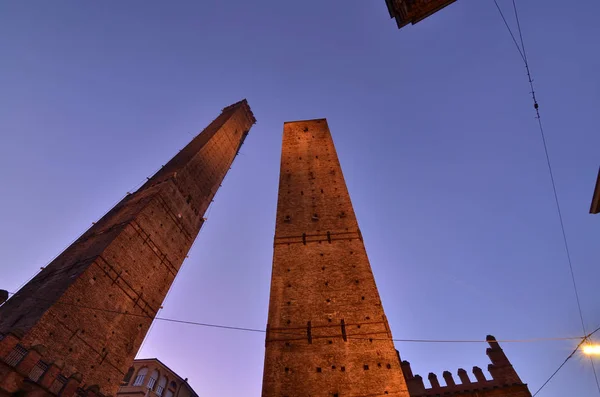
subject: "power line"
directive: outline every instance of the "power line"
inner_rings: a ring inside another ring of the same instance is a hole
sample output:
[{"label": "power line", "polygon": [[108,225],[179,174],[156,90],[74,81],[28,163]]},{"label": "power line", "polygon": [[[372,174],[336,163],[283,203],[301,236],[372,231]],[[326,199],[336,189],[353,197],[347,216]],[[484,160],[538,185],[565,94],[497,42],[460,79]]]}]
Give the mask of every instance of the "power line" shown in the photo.
[{"label": "power line", "polygon": [[[557,337],[553,338],[542,338],[520,339],[515,339],[493,340],[499,343],[530,343],[537,342],[556,341],[579,340],[584,339],[584,337]],[[488,343],[488,340],[440,340],[418,339],[397,339],[393,338],[390,340],[397,342],[425,343]],[[385,338],[363,338],[370,340],[389,340],[391,339]],[[350,336],[347,338],[357,339],[357,338]]]},{"label": "power line", "polygon": [[592,357],[590,355],[590,360],[592,367],[596,384],[597,387],[600,394],[600,384],[596,370],[594,362]]},{"label": "power line", "polygon": [[500,14],[525,64],[532,97],[540,131],[545,155],[550,177],[559,220],[562,233],[563,241],[568,262],[576,298],[582,329],[586,335],[585,325],[577,286],[576,282],[567,238],[564,223],[553,172],[543,126],[541,121],[541,117],[533,83],[533,81],[524,44],[523,36],[515,0],[513,0],[513,6],[517,22],[521,46],[517,42],[515,37],[506,20],[503,13],[496,0],[494,0]]},{"label": "power line", "polygon": [[567,362],[568,360],[572,358],[574,354],[578,351],[581,345],[585,342],[585,338],[584,338],[564,361],[560,365],[553,373],[544,383],[533,395],[533,397],[534,397],[545,387],[562,368]]},{"label": "power line", "polygon": [[521,50],[521,49],[507,21],[497,1],[498,0],[493,0],[503,20],[505,25],[509,32],[518,51],[520,55],[524,62],[527,62],[525,56]]},{"label": "power line", "polygon": [[[507,28],[516,47],[525,65],[526,70],[537,119],[551,182],[564,245],[577,305],[582,329],[585,336],[587,334],[581,304],[567,238],[553,171],[551,163],[544,130],[539,109],[539,104],[537,100],[531,72],[525,47],[521,25],[516,4],[516,0],[512,0],[513,8],[518,30],[520,42],[520,47],[497,1],[493,0],[496,6],[504,23]],[[600,384],[593,360],[590,356],[590,359],[598,392],[600,393]],[[573,352],[549,379],[551,379],[562,367],[575,352]],[[580,344],[586,341],[589,336],[586,336]],[[542,387],[548,382],[548,380]]]},{"label": "power line", "polygon": [[553,378],[562,368],[575,354],[579,349],[583,343],[584,343],[591,338],[594,334],[600,330],[600,327],[596,329],[593,332],[588,335],[586,335],[583,339],[565,360],[560,365],[553,373],[544,383],[533,395],[532,397],[535,397]]},{"label": "power line", "polygon": [[[55,303],[69,306],[121,315],[126,315],[166,322],[179,324],[232,330],[265,334],[268,330],[246,327],[241,327],[177,319],[162,317],[152,317],[147,315],[120,311],[116,310],[92,307],[74,303],[62,302],[55,302]],[[382,338],[372,338],[348,336],[349,339],[362,340],[385,340],[397,342],[412,343],[488,343],[488,340],[480,340],[474,339],[468,340],[446,339],[414,339]],[[534,338],[526,339],[513,339],[495,340],[500,343],[528,343],[550,341],[561,341],[586,339],[586,337],[577,336],[579,337]],[[291,332],[276,330],[270,330],[267,332],[281,335],[300,336],[306,336],[307,333]],[[45,301],[51,301],[43,298],[32,297],[30,298]],[[13,292],[9,292],[10,295],[17,295]]]}]

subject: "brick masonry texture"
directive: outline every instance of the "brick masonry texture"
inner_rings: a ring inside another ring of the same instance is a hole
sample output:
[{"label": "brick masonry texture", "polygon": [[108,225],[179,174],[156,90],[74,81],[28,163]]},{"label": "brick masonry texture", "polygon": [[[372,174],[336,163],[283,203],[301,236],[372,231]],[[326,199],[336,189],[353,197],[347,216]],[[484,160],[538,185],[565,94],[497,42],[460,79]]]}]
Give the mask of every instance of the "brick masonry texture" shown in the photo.
[{"label": "brick masonry texture", "polygon": [[396,21],[399,29],[410,23],[415,24],[420,21],[439,11],[443,8],[455,2],[457,0],[385,0],[391,17],[396,19]]},{"label": "brick masonry texture", "polygon": [[48,349],[44,360],[63,362],[66,376],[79,372],[85,385],[98,385],[102,394],[114,394],[119,383],[130,366],[163,300],[203,223],[203,216],[231,165],[255,119],[245,100],[228,107],[200,134],[137,191],[127,196],[20,290],[0,308],[0,335],[18,331],[23,336],[20,342],[24,347],[43,345]]},{"label": "brick masonry texture", "polygon": [[262,397],[309,397],[409,396],[400,361],[391,339],[391,335],[367,256],[326,119],[284,123],[284,129],[270,300]]},{"label": "brick masonry texture", "polygon": [[418,375],[413,375],[409,361],[402,361],[403,373],[407,383],[411,397],[433,397],[440,396],[463,397],[532,397],[526,384],[523,383],[494,336],[488,335],[486,339],[490,347],[485,351],[492,363],[487,366],[492,379],[487,379],[482,370],[477,367],[473,367],[473,374],[476,380],[472,380],[464,369],[458,369],[457,373],[459,378],[457,383],[450,371],[444,371],[443,378],[446,386],[442,386],[436,374],[429,373],[428,378],[431,388],[425,388],[422,377]]}]

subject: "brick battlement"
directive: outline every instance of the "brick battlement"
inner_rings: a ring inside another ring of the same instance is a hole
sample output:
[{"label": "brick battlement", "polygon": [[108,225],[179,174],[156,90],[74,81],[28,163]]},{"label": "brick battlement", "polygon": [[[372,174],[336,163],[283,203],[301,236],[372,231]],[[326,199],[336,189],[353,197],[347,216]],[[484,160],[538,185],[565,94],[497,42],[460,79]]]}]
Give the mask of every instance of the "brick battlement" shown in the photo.
[{"label": "brick battlement", "polygon": [[411,397],[448,396],[472,396],[474,392],[478,396],[503,396],[526,397],[532,396],[526,385],[522,382],[498,343],[493,336],[488,335],[486,339],[490,347],[485,351],[491,361],[487,368],[492,379],[487,379],[481,368],[475,366],[472,371],[475,378],[474,383],[469,377],[468,373],[460,367],[457,372],[460,382],[456,382],[451,372],[443,371],[443,378],[445,382],[445,386],[440,385],[437,375],[433,373],[428,373],[428,378],[431,388],[426,388],[421,375],[413,375],[409,361],[402,361],[402,368]]},{"label": "brick battlement", "polygon": [[42,345],[38,345],[28,348],[21,345],[21,335],[17,332],[4,335],[0,334],[0,396],[14,395],[36,397],[50,397],[54,396],[67,397],[104,397],[99,391],[99,385],[86,386],[83,382],[83,376],[79,373],[70,373],[65,369],[62,361],[52,361],[45,359],[46,347]]}]

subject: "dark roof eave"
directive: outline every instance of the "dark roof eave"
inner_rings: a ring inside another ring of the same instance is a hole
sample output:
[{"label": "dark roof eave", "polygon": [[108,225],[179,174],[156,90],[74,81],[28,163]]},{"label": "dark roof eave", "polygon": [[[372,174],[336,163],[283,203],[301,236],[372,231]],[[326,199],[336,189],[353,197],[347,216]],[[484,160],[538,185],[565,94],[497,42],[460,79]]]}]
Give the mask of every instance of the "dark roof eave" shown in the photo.
[{"label": "dark roof eave", "polygon": [[600,168],[599,170],[595,188],[594,193],[592,200],[590,211],[591,214],[596,214],[600,213]]}]

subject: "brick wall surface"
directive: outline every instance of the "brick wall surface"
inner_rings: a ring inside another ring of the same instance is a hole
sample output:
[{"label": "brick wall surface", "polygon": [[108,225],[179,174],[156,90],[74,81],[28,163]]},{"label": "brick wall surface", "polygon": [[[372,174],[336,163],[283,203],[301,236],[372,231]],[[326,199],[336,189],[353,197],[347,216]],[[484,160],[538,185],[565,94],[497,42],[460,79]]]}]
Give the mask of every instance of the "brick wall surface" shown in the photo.
[{"label": "brick wall surface", "polygon": [[263,397],[310,397],[408,396],[407,388],[365,249],[326,119],[285,123],[284,128],[278,203],[263,385]]},{"label": "brick wall surface", "polygon": [[127,196],[0,308],[0,335],[19,330],[24,333],[21,343],[25,346],[43,344],[48,348],[47,359],[64,361],[66,372],[81,372],[85,385],[98,384],[104,394],[114,394],[116,387],[129,367],[163,300],[203,223],[203,216],[231,165],[250,128],[255,120],[245,100],[226,108],[209,126],[136,192]]},{"label": "brick wall surface", "polygon": [[391,17],[396,19],[398,27],[401,28],[410,23],[414,24],[424,19],[456,1],[457,0],[385,0]]}]

